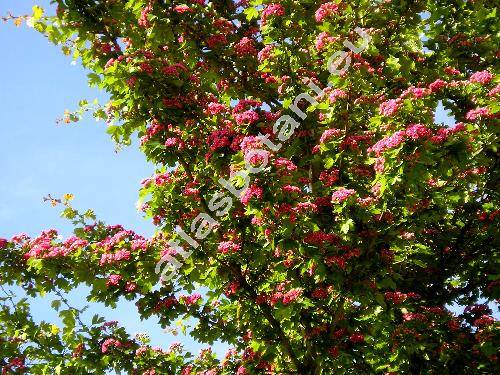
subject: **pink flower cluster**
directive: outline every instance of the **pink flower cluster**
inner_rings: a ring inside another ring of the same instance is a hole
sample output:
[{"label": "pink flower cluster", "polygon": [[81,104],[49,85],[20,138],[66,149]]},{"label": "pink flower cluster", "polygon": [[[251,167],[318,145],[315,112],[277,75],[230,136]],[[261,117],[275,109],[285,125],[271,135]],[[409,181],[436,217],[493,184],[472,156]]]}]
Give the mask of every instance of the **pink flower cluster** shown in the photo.
[{"label": "pink flower cluster", "polygon": [[139,17],[138,23],[140,27],[146,28],[150,27],[150,23],[148,19],[148,16],[151,11],[153,10],[151,2],[146,7],[142,9],[140,19]]},{"label": "pink flower cluster", "polygon": [[255,47],[255,41],[247,37],[243,37],[239,42],[234,45],[234,49],[236,54],[241,57],[248,56],[256,56],[258,52]]},{"label": "pink flower cluster", "polygon": [[333,90],[332,90],[329,96],[329,99],[331,103],[335,103],[336,102],[338,98],[345,98],[347,97],[347,93],[344,90],[340,89],[335,89]]},{"label": "pink flower cluster", "polygon": [[130,251],[123,249],[121,249],[114,253],[106,253],[102,254],[99,264],[101,266],[108,264],[112,264],[125,260],[130,260],[131,255]]},{"label": "pink flower cluster", "polygon": [[223,104],[222,104],[215,102],[210,102],[207,107],[207,113],[211,115],[217,115],[219,114],[228,112],[228,108]]},{"label": "pink flower cluster", "polygon": [[282,302],[285,306],[286,305],[290,304],[299,298],[302,294],[302,289],[300,288],[294,288],[296,289],[292,289],[284,294],[282,298]]},{"label": "pink flower cluster", "polygon": [[483,85],[487,84],[493,79],[494,75],[485,69],[484,71],[480,71],[473,74],[471,76],[469,79],[469,82],[483,84]]},{"label": "pink flower cluster", "polygon": [[494,88],[492,89],[488,92],[488,96],[492,97],[498,94],[500,94],[500,84],[498,85]]},{"label": "pink flower cluster", "polygon": [[263,195],[263,190],[260,186],[252,185],[243,192],[240,198],[241,203],[245,206],[249,204],[250,200],[253,198],[262,199]]},{"label": "pink flower cluster", "polygon": [[345,253],[341,255],[336,255],[327,257],[325,260],[325,264],[329,266],[335,265],[344,270],[347,264],[347,263],[350,259],[359,257],[361,253],[360,249],[357,248],[351,249],[345,246],[340,247],[345,251]]},{"label": "pink flower cluster", "polygon": [[429,89],[433,92],[436,92],[447,86],[447,83],[444,81],[440,79],[437,79],[437,80],[433,82],[429,85]]},{"label": "pink flower cluster", "polygon": [[226,254],[230,252],[234,253],[239,251],[241,249],[241,245],[232,241],[224,241],[218,244],[218,251],[224,254]]},{"label": "pink flower cluster", "polygon": [[466,115],[466,119],[470,121],[473,121],[479,118],[487,118],[491,117],[491,113],[488,107],[481,107],[468,111]]},{"label": "pink flower cluster", "polygon": [[316,49],[317,51],[321,51],[329,44],[337,40],[328,33],[326,32],[321,32],[316,39],[315,44]]},{"label": "pink flower cluster", "polygon": [[107,283],[106,281],[106,286],[111,287],[109,286],[113,286],[115,287],[119,286],[119,282],[121,281],[122,277],[121,275],[113,274],[111,274],[108,278]]},{"label": "pink flower cluster", "polygon": [[215,151],[221,148],[228,147],[232,145],[232,141],[235,134],[234,132],[227,128],[222,128],[224,129],[217,130],[211,133],[208,137],[207,142],[211,151]]},{"label": "pink flower cluster", "polygon": [[435,135],[433,135],[430,139],[432,143],[439,144],[444,142],[452,135],[461,132],[465,131],[466,129],[465,125],[462,123],[457,123],[454,127],[448,128],[439,128]]},{"label": "pink flower cluster", "polygon": [[407,300],[409,298],[417,299],[421,297],[418,294],[410,292],[411,293],[404,293],[397,291],[395,292],[386,292],[385,295],[386,300],[390,301],[397,305],[401,304]]},{"label": "pink flower cluster", "polygon": [[405,141],[405,135],[406,137],[405,131],[398,131],[390,136],[379,141],[372,146],[366,151],[370,152],[374,152],[377,156],[381,156],[383,152],[389,149],[396,148]]},{"label": "pink flower cluster", "polygon": [[206,43],[209,48],[212,49],[216,48],[216,47],[225,45],[228,43],[227,40],[226,36],[223,34],[214,34],[207,38]]},{"label": "pink flower cluster", "polygon": [[292,172],[290,171],[295,171],[297,170],[297,166],[289,159],[285,158],[278,158],[274,160],[274,166],[278,169],[287,171]]},{"label": "pink flower cluster", "polygon": [[474,326],[479,327],[483,327],[491,325],[495,323],[495,319],[492,317],[488,315],[482,315],[480,318],[476,319],[473,323]]},{"label": "pink flower cluster", "polygon": [[339,137],[342,133],[343,132],[339,129],[333,128],[332,129],[328,129],[324,131],[320,138],[320,143],[325,143],[329,141],[334,138]]},{"label": "pink flower cluster", "polygon": [[258,101],[250,99],[242,99],[237,103],[233,109],[233,113],[238,113],[248,109],[252,107],[259,107],[263,104],[259,101]]},{"label": "pink flower cluster", "polygon": [[269,17],[273,16],[277,17],[285,15],[285,11],[284,7],[280,4],[270,4],[266,6],[262,12],[261,21],[262,21],[262,25],[265,25]]},{"label": "pink flower cluster", "polygon": [[260,63],[268,59],[272,56],[272,52],[274,47],[273,45],[267,45],[260,51],[259,51],[257,56]]},{"label": "pink flower cluster", "polygon": [[380,104],[379,110],[381,115],[386,116],[392,116],[396,114],[399,108],[400,104],[400,99],[391,99],[387,101]]},{"label": "pink flower cluster", "polygon": [[414,140],[418,140],[417,139],[430,137],[432,134],[431,130],[426,127],[425,125],[421,124],[411,124],[406,130],[405,135],[410,138]]},{"label": "pink flower cluster", "polygon": [[194,10],[188,6],[186,5],[178,5],[174,7],[174,11],[180,14],[187,13],[189,12],[190,13],[194,12]]},{"label": "pink flower cluster", "polygon": [[201,299],[201,295],[198,293],[194,293],[194,294],[186,296],[183,295],[179,297],[179,301],[182,301],[186,306],[190,306],[195,304]]},{"label": "pink flower cluster", "polygon": [[247,125],[251,125],[259,121],[259,116],[255,111],[251,110],[248,110],[241,113],[240,113],[233,114],[237,124],[240,125],[246,124]]},{"label": "pink flower cluster", "polygon": [[305,236],[304,241],[305,243],[313,245],[321,245],[324,243],[332,243],[334,244],[339,242],[339,238],[337,235],[320,231],[316,231],[316,232],[309,233],[309,234]]},{"label": "pink flower cluster", "polygon": [[326,18],[336,13],[337,13],[339,8],[337,4],[333,2],[329,2],[323,4],[319,7],[315,13],[315,18],[316,22],[320,23],[321,22]]},{"label": "pink flower cluster", "polygon": [[322,171],[319,176],[319,180],[327,187],[330,187],[334,185],[338,180],[340,171],[337,169],[334,169],[326,171]]},{"label": "pink flower cluster", "polygon": [[364,335],[358,332],[354,332],[349,338],[351,342],[356,343],[360,343],[364,342]]},{"label": "pink flower cluster", "polygon": [[348,199],[349,197],[354,195],[356,194],[356,190],[352,189],[341,188],[332,193],[332,202],[335,203],[341,203]]},{"label": "pink flower cluster", "polygon": [[28,242],[29,250],[24,255],[24,259],[35,258],[47,258],[62,257],[66,256],[77,249],[88,245],[88,241],[75,237],[71,237],[61,244],[53,244],[53,242],[57,236],[57,231],[53,230],[49,230],[42,232],[40,236]]},{"label": "pink flower cluster", "polygon": [[119,341],[112,338],[107,338],[103,343],[101,347],[101,352],[103,353],[107,353],[111,347],[112,349],[113,347],[118,348],[122,346],[122,343]]},{"label": "pink flower cluster", "polygon": [[188,70],[184,64],[182,63],[177,63],[172,65],[162,68],[162,72],[166,75],[169,76],[174,76],[178,77],[179,76],[181,72],[188,72]]}]

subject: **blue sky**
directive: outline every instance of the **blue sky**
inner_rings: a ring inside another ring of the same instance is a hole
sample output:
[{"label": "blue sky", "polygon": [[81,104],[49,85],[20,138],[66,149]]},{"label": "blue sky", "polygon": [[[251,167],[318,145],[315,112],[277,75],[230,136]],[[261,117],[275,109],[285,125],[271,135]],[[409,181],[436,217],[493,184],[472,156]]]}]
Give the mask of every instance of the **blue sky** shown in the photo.
[{"label": "blue sky", "polygon": [[[74,207],[81,209],[93,208],[99,218],[110,224],[121,224],[144,235],[151,235],[154,230],[152,224],[142,218],[135,208],[141,179],[152,174],[154,167],[146,162],[145,158],[136,147],[127,147],[117,154],[103,122],[97,122],[89,115],[77,124],[68,125],[56,124],[56,119],[61,117],[65,109],[75,110],[79,100],[97,98],[104,104],[106,97],[87,86],[86,72],[77,64],[72,66],[71,60],[36,31],[25,26],[15,27],[12,23],[0,25],[0,44],[3,48],[0,63],[0,160],[1,172],[0,195],[0,237],[8,238],[20,232],[25,232],[33,236],[48,228],[55,228],[65,236],[71,234],[72,226],[64,219],[60,218],[60,208],[54,208],[41,200],[48,194],[59,197],[66,193],[75,194]],[[140,322],[135,311],[135,307],[124,301],[114,311],[99,305],[92,305],[88,312],[89,317],[96,313],[103,315],[110,320],[119,320],[131,333],[146,332],[150,334],[154,344],[166,347],[173,341],[182,341],[187,349],[196,354],[204,345],[198,345],[181,336],[176,338],[165,333],[154,321]],[[11,12],[16,15],[30,14],[33,5],[39,5],[55,13],[48,1],[17,0],[0,2],[0,14]],[[49,296],[32,303],[34,319],[58,322],[49,305],[53,297]],[[71,299],[80,308],[86,303],[82,298],[85,292],[83,288],[71,294]]]}]

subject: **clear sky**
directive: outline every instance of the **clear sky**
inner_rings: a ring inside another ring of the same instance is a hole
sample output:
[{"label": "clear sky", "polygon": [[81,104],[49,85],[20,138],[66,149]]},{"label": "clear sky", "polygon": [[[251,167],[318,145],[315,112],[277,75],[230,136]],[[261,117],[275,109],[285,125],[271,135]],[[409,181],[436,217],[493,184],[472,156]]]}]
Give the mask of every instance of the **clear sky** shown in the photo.
[{"label": "clear sky", "polygon": [[[120,224],[143,235],[151,235],[154,230],[152,224],[142,218],[135,208],[141,179],[152,174],[154,169],[136,147],[127,147],[117,154],[103,122],[96,122],[90,114],[82,121],[72,125],[56,124],[55,120],[61,117],[65,109],[75,110],[79,100],[97,98],[105,104],[105,95],[87,87],[86,72],[77,64],[72,66],[71,58],[63,55],[59,48],[51,44],[40,34],[26,26],[16,27],[11,23],[5,24],[0,23],[0,45],[2,49],[0,61],[0,165],[1,169],[0,186],[0,237],[9,238],[22,231],[36,237],[43,229],[55,228],[65,236],[71,234],[72,226],[59,216],[61,209],[43,202],[43,197],[51,193],[55,198],[69,192],[75,195],[74,206],[80,209],[93,208],[99,218],[110,224]],[[95,313],[101,314],[110,320],[119,320],[131,333],[146,332],[150,334],[154,344],[168,347],[172,341],[187,342],[186,348],[197,354],[201,347],[181,336],[176,338],[166,334],[154,321],[140,322],[131,303],[122,302],[115,311],[93,304],[89,310],[89,316]],[[54,9],[47,0],[20,0],[12,1],[0,0],[0,15],[4,15],[10,11],[15,15],[30,14],[33,5],[40,5],[53,15]],[[32,304],[34,318],[55,321],[55,316],[50,307],[51,295]],[[72,293],[72,300],[80,307],[84,305],[83,289]]]}]

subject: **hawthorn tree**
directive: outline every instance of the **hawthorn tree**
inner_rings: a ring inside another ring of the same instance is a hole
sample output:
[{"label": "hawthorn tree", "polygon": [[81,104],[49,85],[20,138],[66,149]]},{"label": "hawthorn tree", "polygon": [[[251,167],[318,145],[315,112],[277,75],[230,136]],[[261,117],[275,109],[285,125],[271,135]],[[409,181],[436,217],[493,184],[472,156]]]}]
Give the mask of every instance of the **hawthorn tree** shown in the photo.
[{"label": "hawthorn tree", "polygon": [[[24,234],[0,242],[0,283],[17,284],[33,296],[55,291],[61,297],[52,304],[59,311],[65,326],[33,322],[26,301],[19,301],[6,290],[0,301],[0,363],[3,373],[35,373],[102,374],[112,369],[133,374],[491,374],[498,371],[498,325],[490,311],[499,297],[498,254],[498,123],[499,103],[497,2],[484,0],[371,1],[261,0],[57,0],[57,16],[48,17],[37,6],[28,22],[90,70],[89,83],[111,95],[105,107],[82,102],[81,111],[67,116],[70,123],[87,109],[108,123],[107,131],[116,143],[127,146],[136,135],[148,160],[157,166],[157,174],[141,182],[141,210],[157,225],[157,233],[149,240],[119,226],[109,226],[95,219],[93,212],[78,213],[65,197],[63,214],[75,223],[75,236],[61,241],[52,229],[33,239]],[[141,318],[155,317],[164,328],[179,318],[197,322],[190,336],[202,343],[225,342],[233,347],[221,361],[208,349],[195,358],[176,344],[168,349],[151,348],[146,337],[131,337],[118,324],[95,317],[91,323],[82,323],[81,312],[69,306],[64,293],[84,283],[90,287],[88,299],[112,306],[122,297],[135,302]],[[437,122],[434,113],[441,103],[457,123],[451,127]],[[206,293],[193,293],[199,284]]]}]

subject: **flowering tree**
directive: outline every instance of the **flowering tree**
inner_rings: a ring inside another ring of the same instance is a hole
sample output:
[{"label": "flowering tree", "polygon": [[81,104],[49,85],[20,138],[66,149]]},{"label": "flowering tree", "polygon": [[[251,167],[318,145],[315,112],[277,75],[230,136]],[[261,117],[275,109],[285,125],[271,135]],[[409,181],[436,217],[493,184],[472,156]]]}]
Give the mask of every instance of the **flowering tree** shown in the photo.
[{"label": "flowering tree", "polygon": [[[108,132],[116,143],[127,145],[137,133],[142,151],[157,168],[156,174],[142,182],[141,209],[159,229],[149,240],[119,226],[108,226],[94,218],[93,212],[78,213],[66,197],[64,215],[75,223],[75,236],[61,241],[53,229],[34,238],[23,235],[0,241],[0,276],[3,284],[19,284],[32,296],[48,292],[60,293],[53,307],[59,310],[65,327],[33,323],[26,303],[6,294],[0,301],[0,365],[5,372],[101,374],[112,368],[134,374],[330,374],[334,373],[489,374],[498,371],[498,327],[490,308],[499,297],[498,254],[498,112],[499,79],[495,74],[500,56],[495,2],[480,0],[377,1],[253,0],[133,0],[57,0],[57,16],[45,18],[38,7],[28,22],[91,70],[88,81],[111,95],[105,107],[82,106],[108,122]],[[178,318],[197,321],[191,337],[208,345],[219,339],[233,347],[221,361],[208,349],[195,358],[175,345],[168,349],[151,348],[146,337],[130,337],[118,324],[95,317],[91,324],[82,323],[80,312],[68,305],[63,293],[82,284],[90,286],[89,299],[111,306],[121,297],[135,302],[141,318],[155,317],[164,328]],[[440,102],[457,121],[451,128],[435,121],[435,111]],[[205,287],[203,295],[193,293],[196,284]],[[68,113],[67,123],[79,117]]]}]

